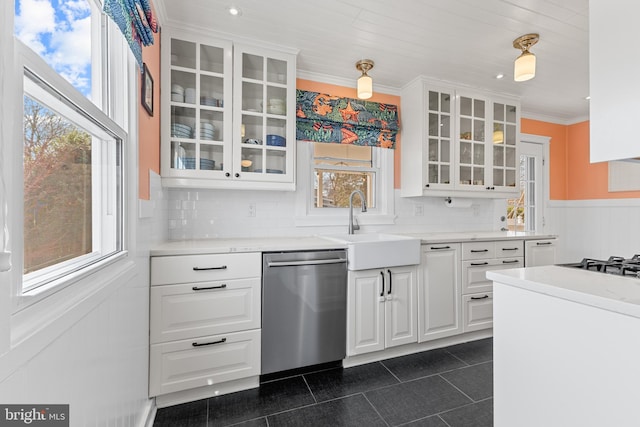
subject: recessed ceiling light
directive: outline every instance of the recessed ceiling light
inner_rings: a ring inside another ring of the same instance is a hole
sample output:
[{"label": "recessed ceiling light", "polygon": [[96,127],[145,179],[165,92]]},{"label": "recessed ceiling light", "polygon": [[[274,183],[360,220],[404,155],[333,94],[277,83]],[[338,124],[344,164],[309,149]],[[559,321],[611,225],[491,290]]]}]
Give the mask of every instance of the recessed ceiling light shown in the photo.
[{"label": "recessed ceiling light", "polygon": [[234,6],[231,6],[227,8],[229,14],[233,16],[238,16],[242,15],[242,11],[238,8]]},{"label": "recessed ceiling light", "polygon": [[504,78],[504,74],[502,73],[500,73],[496,75],[495,78],[498,79],[502,79]]},{"label": "recessed ceiling light", "polygon": [[585,100],[589,100],[592,98],[590,96],[586,96],[585,99]]}]

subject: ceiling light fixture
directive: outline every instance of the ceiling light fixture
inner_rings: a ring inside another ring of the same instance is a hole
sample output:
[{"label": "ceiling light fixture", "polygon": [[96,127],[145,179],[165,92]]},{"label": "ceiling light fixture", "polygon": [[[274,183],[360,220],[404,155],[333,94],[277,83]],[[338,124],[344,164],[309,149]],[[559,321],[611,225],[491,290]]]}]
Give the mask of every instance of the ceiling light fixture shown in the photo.
[{"label": "ceiling light fixture", "polygon": [[529,51],[530,47],[536,44],[539,40],[539,34],[531,33],[533,34],[527,34],[517,38],[513,42],[513,47],[521,50],[522,52],[520,56],[515,60],[514,67],[514,80],[520,82],[529,80],[535,77],[536,63],[536,56]]},{"label": "ceiling light fixture", "polygon": [[373,96],[372,78],[366,73],[373,68],[374,64],[372,60],[368,59],[364,59],[359,61],[355,65],[358,70],[362,72],[361,76],[357,79],[357,97],[360,99],[366,99],[371,98],[372,94]]},{"label": "ceiling light fixture", "polygon": [[500,73],[496,75],[495,78],[498,79],[502,79],[504,78],[504,74],[502,73]]}]

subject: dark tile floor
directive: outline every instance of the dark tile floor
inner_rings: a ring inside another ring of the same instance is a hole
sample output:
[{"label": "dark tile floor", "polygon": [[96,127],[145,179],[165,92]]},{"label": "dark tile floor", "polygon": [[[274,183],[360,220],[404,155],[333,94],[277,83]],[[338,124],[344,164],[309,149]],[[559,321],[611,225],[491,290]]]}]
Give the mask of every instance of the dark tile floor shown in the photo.
[{"label": "dark tile floor", "polygon": [[344,369],[336,368],[265,382],[258,388],[175,406],[159,409],[153,427],[186,427],[241,426],[245,427],[314,426],[396,426],[400,425],[430,427],[491,427],[493,423],[493,386],[492,339],[476,341]]}]

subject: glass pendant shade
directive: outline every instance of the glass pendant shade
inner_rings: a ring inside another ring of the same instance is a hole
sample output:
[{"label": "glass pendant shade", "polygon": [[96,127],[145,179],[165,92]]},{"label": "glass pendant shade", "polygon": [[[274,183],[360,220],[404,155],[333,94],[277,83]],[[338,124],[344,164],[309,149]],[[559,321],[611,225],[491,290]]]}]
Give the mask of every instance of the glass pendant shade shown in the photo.
[{"label": "glass pendant shade", "polygon": [[358,78],[357,83],[357,97],[361,99],[366,99],[371,98],[373,93],[372,82],[372,78],[365,73]]},{"label": "glass pendant shade", "polygon": [[535,75],[536,63],[536,59],[535,55],[525,50],[515,61],[514,66],[514,80],[518,82],[526,81],[532,79]]}]

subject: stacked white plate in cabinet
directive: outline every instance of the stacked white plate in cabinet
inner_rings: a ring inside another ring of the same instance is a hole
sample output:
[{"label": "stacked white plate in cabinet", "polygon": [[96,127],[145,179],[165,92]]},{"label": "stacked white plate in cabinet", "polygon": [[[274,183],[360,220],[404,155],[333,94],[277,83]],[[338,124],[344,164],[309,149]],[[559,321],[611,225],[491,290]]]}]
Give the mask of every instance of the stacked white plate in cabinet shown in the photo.
[{"label": "stacked white plate in cabinet", "polygon": [[191,138],[192,136],[192,129],[190,126],[179,123],[173,123],[171,126],[171,134],[173,137],[184,138]]},{"label": "stacked white plate in cabinet", "polygon": [[215,129],[214,125],[208,122],[207,122],[202,121],[200,127],[200,135],[201,139],[208,140],[214,140],[215,136]]},{"label": "stacked white plate in cabinet", "polygon": [[196,92],[195,88],[186,88],[184,92],[184,102],[186,103],[195,104],[196,102]]},{"label": "stacked white plate in cabinet", "polygon": [[175,102],[184,102],[184,95],[185,91],[183,87],[180,85],[176,84],[172,84],[171,91],[171,100]]}]

